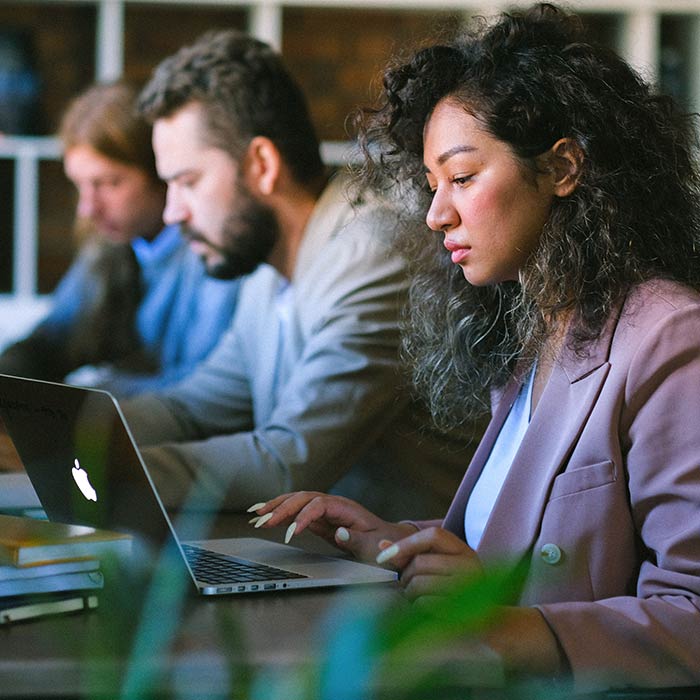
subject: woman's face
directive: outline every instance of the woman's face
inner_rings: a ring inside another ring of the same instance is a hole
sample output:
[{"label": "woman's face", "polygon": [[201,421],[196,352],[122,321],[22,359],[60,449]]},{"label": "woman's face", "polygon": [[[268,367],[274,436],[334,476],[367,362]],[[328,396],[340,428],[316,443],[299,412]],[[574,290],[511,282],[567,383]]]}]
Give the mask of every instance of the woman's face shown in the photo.
[{"label": "woman's face", "polygon": [[518,273],[537,245],[544,225],[548,218],[555,193],[554,176],[547,172],[539,173],[526,169],[513,153],[508,145],[485,132],[478,121],[456,101],[446,98],[437,104],[424,129],[424,158],[427,179],[434,196],[426,219],[430,228],[444,233],[444,245],[450,251],[452,261],[462,268],[465,278],[476,287],[518,279]]}]

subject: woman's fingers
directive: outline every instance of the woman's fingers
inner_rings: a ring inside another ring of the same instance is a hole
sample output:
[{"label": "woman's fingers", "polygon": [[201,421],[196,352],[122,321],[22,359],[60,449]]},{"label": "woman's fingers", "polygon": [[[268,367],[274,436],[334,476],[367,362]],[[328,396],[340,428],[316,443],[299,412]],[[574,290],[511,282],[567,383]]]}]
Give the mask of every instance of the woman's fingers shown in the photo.
[{"label": "woman's fingers", "polygon": [[[357,526],[352,528],[342,526],[335,528],[333,535],[336,546],[352,554],[358,559],[372,563],[376,563],[376,557],[382,546],[381,542],[387,542],[386,537],[388,532],[400,538],[405,533],[401,525],[380,521],[380,524],[365,529]],[[389,564],[389,568],[395,568],[393,565]]]},{"label": "woman's fingers", "polygon": [[366,527],[367,515],[374,517],[358,504],[348,499],[315,492],[296,492],[277,497],[263,504],[256,504],[252,508],[256,514],[255,527],[272,527],[282,524],[288,524],[287,537],[302,533],[308,526],[314,534],[333,539],[337,527],[342,526],[350,529],[355,526]]},{"label": "woman's fingers", "polygon": [[415,556],[401,573],[400,583],[409,597],[413,598],[431,593],[438,594],[455,580],[455,577],[462,577],[471,572],[477,572],[481,570],[480,563],[475,556],[468,557],[452,555],[429,554]]},{"label": "woman's fingers", "polygon": [[417,575],[413,577],[408,581],[404,580],[403,575],[400,579],[399,582],[407,597],[412,600],[424,597],[433,597],[441,595],[443,589],[447,587],[452,579],[448,576]]},{"label": "woman's fingers", "polygon": [[402,579],[404,576],[407,580],[412,577],[422,575],[443,576],[458,573],[463,573],[480,567],[478,561],[475,557],[429,553],[416,555],[402,571]]},{"label": "woman's fingers", "polygon": [[404,569],[413,558],[418,555],[431,552],[452,555],[465,555],[473,554],[473,550],[462,540],[452,533],[441,528],[432,527],[417,531],[383,549],[377,557],[378,564],[392,561],[399,569]]},{"label": "woman's fingers", "polygon": [[267,502],[254,504],[249,510],[256,515],[251,519],[253,526],[267,528],[286,524],[285,541],[289,541],[306,529],[341,549],[363,560],[373,561],[379,550],[379,542],[388,538],[401,539],[408,533],[416,531],[413,525],[389,523],[377,517],[355,502],[347,498],[314,492],[294,492],[276,497]]},{"label": "woman's fingers", "polygon": [[378,563],[393,565],[401,572],[400,582],[410,597],[416,597],[431,593],[437,593],[456,576],[460,576],[468,572],[482,569],[480,563],[474,551],[460,539],[453,534],[441,528],[427,528],[393,543],[381,543],[381,550],[376,559]]},{"label": "woman's fingers", "polygon": [[307,529],[315,535],[320,537],[332,544],[336,544],[335,534],[337,529],[337,527],[323,520],[320,520],[309,523]]},{"label": "woman's fingers", "polygon": [[257,527],[261,527],[264,525],[271,527],[293,520],[304,507],[315,499],[324,495],[317,492],[295,492],[281,495],[266,502],[257,503],[250,507],[247,511],[254,513],[257,519],[253,524]]}]

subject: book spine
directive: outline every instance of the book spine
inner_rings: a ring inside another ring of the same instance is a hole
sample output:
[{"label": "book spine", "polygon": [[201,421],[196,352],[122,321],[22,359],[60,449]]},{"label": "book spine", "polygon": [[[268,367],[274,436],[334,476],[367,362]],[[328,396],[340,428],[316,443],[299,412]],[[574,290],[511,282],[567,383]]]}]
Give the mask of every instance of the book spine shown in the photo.
[{"label": "book spine", "polygon": [[76,596],[68,598],[53,600],[47,600],[34,603],[30,603],[4,608],[0,605],[0,625],[7,624],[23,620],[57,614],[74,612],[86,609],[95,609],[98,605],[98,596],[90,595],[88,596]]},{"label": "book spine", "polygon": [[94,589],[104,587],[104,575],[99,571],[74,573],[7,581],[0,581],[0,596],[13,596],[27,594]]}]

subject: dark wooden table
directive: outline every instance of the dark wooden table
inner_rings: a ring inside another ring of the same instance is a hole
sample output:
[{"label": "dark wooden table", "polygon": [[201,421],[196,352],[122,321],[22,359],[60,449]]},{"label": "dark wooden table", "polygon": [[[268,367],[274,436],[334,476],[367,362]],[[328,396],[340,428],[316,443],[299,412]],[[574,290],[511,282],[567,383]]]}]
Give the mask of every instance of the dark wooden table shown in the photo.
[{"label": "dark wooden table", "polygon": [[[365,586],[210,597],[180,595],[172,583],[145,590],[126,576],[123,580],[108,580],[97,610],[30,621],[0,628],[0,699],[37,698],[95,700],[100,698],[198,700],[220,699],[281,700],[395,700],[410,696],[392,684],[367,692],[362,680],[369,678],[377,659],[366,655],[374,617],[404,599],[392,585]],[[493,659],[477,646],[452,646],[448,657],[439,649],[439,668],[450,668],[452,680],[415,697],[446,700],[540,700],[667,700],[700,696],[700,689],[660,689],[644,691],[621,691],[576,697],[561,686],[503,688]],[[285,530],[252,530],[245,515],[217,517],[210,535],[216,537],[257,535],[280,541]],[[304,532],[294,544],[321,553],[337,553],[333,548]],[[178,530],[183,539],[199,534],[200,516],[179,521]],[[434,661],[417,657],[405,666],[405,682],[418,665]]]},{"label": "dark wooden table", "polygon": [[[332,618],[340,610],[367,610],[367,606],[399,597],[391,585],[275,592],[234,596],[198,597],[189,592],[180,597],[177,592],[141,588],[126,577],[123,582],[108,580],[97,610],[34,620],[0,628],[0,698],[194,697],[284,697],[259,690],[311,682],[321,667],[329,638],[333,637]],[[253,531],[247,522],[249,516],[230,516],[217,519],[212,536],[257,535],[279,540],[284,531]],[[333,550],[315,537],[302,535],[297,544],[325,553]],[[188,524],[180,521],[180,536],[188,538]]]}]

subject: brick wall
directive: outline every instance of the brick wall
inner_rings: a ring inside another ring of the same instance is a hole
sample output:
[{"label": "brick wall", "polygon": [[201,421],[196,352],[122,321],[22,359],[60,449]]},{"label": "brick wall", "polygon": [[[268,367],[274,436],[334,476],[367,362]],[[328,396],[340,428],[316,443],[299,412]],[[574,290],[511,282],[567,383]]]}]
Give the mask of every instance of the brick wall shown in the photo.
[{"label": "brick wall", "polygon": [[[347,138],[346,118],[359,105],[367,104],[376,90],[379,73],[393,52],[408,50],[446,26],[456,26],[453,17],[446,13],[418,11],[412,12],[358,9],[290,8],[283,13],[283,54],[293,74],[298,78],[310,100],[312,116],[322,139],[339,140]],[[96,10],[92,5],[37,4],[2,2],[0,6],[0,26],[25,32],[32,44],[41,85],[39,120],[31,131],[41,134],[53,133],[67,101],[94,79]],[[230,27],[245,28],[248,14],[244,8],[204,8],[193,5],[127,5],[125,16],[125,75],[138,82],[145,82],[158,62],[208,29]],[[63,175],[60,163],[41,163],[40,238],[39,280],[41,293],[50,291],[65,270],[73,254],[73,243],[70,231],[75,198],[72,188]],[[6,202],[11,201],[12,166],[8,161],[0,170],[0,189]],[[0,267],[0,292],[10,289],[10,264]],[[11,237],[9,217],[0,221],[3,251]]]},{"label": "brick wall", "polygon": [[290,68],[303,85],[312,105],[312,113],[321,138],[334,140],[347,138],[346,119],[358,105],[366,105],[374,99],[381,84],[381,72],[392,54],[408,51],[448,26],[455,24],[453,16],[446,13],[418,11],[411,12],[399,11],[291,8],[284,11],[284,30],[282,51]]}]

